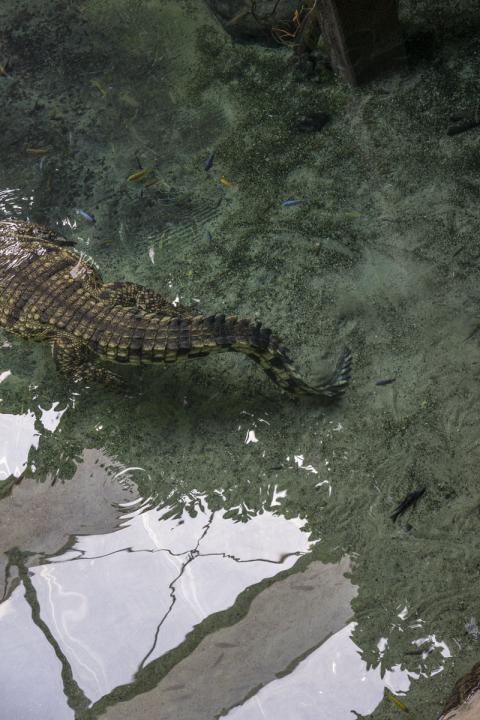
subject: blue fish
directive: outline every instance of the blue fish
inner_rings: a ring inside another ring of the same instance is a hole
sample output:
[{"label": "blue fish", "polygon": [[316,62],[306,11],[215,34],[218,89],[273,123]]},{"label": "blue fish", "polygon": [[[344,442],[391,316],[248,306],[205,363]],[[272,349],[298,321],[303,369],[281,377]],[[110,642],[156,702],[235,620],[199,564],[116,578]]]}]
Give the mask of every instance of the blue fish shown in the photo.
[{"label": "blue fish", "polygon": [[287,207],[294,206],[302,203],[306,201],[305,200],[299,199],[287,199],[282,201],[281,205]]},{"label": "blue fish", "polygon": [[214,158],[215,154],[215,151],[212,151],[212,152],[207,159],[204,164],[204,168],[206,172],[207,171],[210,170],[213,165]]},{"label": "blue fish", "polygon": [[96,221],[94,215],[82,209],[78,208],[76,208],[76,212],[84,219],[88,222],[94,224]]},{"label": "blue fish", "polygon": [[376,381],[375,380],[375,385],[380,386],[386,386],[395,382],[396,380],[396,378],[389,378],[385,379],[380,379]]}]

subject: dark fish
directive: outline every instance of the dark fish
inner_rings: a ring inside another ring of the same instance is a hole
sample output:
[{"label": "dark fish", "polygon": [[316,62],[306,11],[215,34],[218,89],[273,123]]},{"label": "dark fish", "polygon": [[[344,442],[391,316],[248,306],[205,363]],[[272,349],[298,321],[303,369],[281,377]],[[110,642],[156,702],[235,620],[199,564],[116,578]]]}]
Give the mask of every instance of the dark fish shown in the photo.
[{"label": "dark fish", "polygon": [[423,655],[424,652],[426,652],[424,648],[417,648],[417,649],[409,651],[407,651],[404,653],[405,655],[416,656]]},{"label": "dark fish", "polygon": [[389,378],[387,379],[382,379],[375,381],[375,385],[380,386],[385,386],[394,383],[396,380],[396,378]]},{"label": "dark fish", "polygon": [[210,231],[208,229],[207,232],[207,238],[210,242],[213,241],[213,237]]},{"label": "dark fish", "polygon": [[213,165],[214,158],[215,154],[215,151],[212,151],[212,152],[207,159],[204,164],[204,168],[206,172],[207,171],[210,170]]},{"label": "dark fish", "polygon": [[303,116],[296,121],[295,128],[298,132],[308,133],[321,131],[326,124],[330,121],[331,117],[327,112],[319,112],[317,113],[313,113]]},{"label": "dark fish", "polygon": [[451,120],[462,121],[455,125],[449,126],[447,130],[447,136],[453,136],[462,133],[480,126],[480,119],[476,118],[467,119],[461,116],[451,116]]},{"label": "dark fish", "polygon": [[415,504],[418,500],[425,492],[426,488],[422,487],[410,493],[403,499],[390,516],[395,523],[397,517],[404,513],[408,507]]}]

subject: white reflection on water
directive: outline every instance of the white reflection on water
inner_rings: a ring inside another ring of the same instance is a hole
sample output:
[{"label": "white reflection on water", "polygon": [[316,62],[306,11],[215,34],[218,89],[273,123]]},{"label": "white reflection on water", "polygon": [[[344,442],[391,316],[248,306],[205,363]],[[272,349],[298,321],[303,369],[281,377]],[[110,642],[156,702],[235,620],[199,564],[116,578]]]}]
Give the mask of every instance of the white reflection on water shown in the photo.
[{"label": "white reflection on water", "polygon": [[2,188],[0,191],[0,214],[6,217],[13,216],[20,216],[27,213],[33,206],[34,197],[33,194],[28,195],[24,194],[24,190],[20,188]]},{"label": "white reflection on water", "polygon": [[7,719],[30,720],[41,718],[56,720],[68,720],[74,717],[74,712],[67,704],[67,700],[64,694],[61,676],[61,665],[53,650],[45,640],[40,630],[32,623],[31,610],[23,598],[23,588],[19,587],[7,601],[0,605],[1,649],[0,665],[1,669],[0,689],[1,701],[0,717]]},{"label": "white reflection on water", "polygon": [[[0,482],[12,476],[19,478],[27,466],[29,453],[32,448],[38,448],[40,437],[40,433],[36,430],[35,425],[37,418],[33,411],[29,410],[25,413],[19,415],[0,413]],[[56,430],[66,409],[57,410],[59,402],[53,402],[50,409],[39,408],[41,414],[39,419],[45,430],[52,432]],[[0,375],[0,382],[7,378],[12,372],[6,371]]]},{"label": "white reflection on water", "polygon": [[351,639],[355,623],[351,623],[330,638],[297,666],[293,672],[270,683],[242,705],[232,709],[226,717],[230,720],[263,720],[268,717],[282,720],[353,720],[357,713],[364,715],[372,712],[382,700],[385,687],[397,694],[406,692],[410,684],[408,673],[397,668],[388,672],[381,678],[380,667],[368,670],[360,654],[360,650]]},{"label": "white reflection on water", "polygon": [[40,420],[45,429],[53,433],[57,428],[61,420],[61,419],[67,408],[60,410],[56,409],[59,404],[58,402],[54,402],[49,410],[44,410],[43,408],[39,407],[41,414]]},{"label": "white reflection on water", "polygon": [[[355,717],[372,713],[383,699],[385,689],[400,697],[409,691],[411,680],[422,677],[432,677],[445,669],[443,663],[429,671],[420,673],[402,670],[400,665],[395,665],[381,676],[381,665],[368,669],[361,657],[361,649],[352,641],[352,634],[356,624],[352,622],[330,638],[297,666],[291,673],[268,684],[242,705],[234,708],[227,715],[228,720],[262,720],[269,717],[284,720],[351,720]],[[426,654],[438,648],[444,660],[452,656],[445,642],[436,640],[435,634],[415,640],[413,644],[417,646],[428,644]],[[381,638],[377,646],[382,657],[388,645],[387,638]]]},{"label": "white reflection on water", "polygon": [[[92,703],[116,686],[129,681],[138,668],[181,644],[189,632],[207,616],[231,606],[244,589],[292,566],[300,555],[310,549],[308,535],[302,529],[303,523],[264,513],[245,524],[226,519],[221,513],[213,513],[203,504],[204,510],[192,518],[186,513],[179,519],[167,518],[168,509],[154,509],[129,517],[128,525],[121,530],[107,535],[80,536],[67,553],[52,559],[51,563],[30,569],[32,584],[35,589],[42,617],[71,666],[74,678]],[[26,633],[24,652],[27,656],[31,642],[39,643]],[[14,610],[24,602],[20,593],[15,594]],[[9,629],[2,626],[2,647]],[[11,645],[14,639],[6,637],[6,642]],[[45,653],[51,652],[45,642]]]},{"label": "white reflection on water", "polygon": [[0,481],[4,480],[12,476],[19,477],[27,466],[28,456],[31,448],[37,448],[40,436],[35,427],[36,418],[33,412],[29,411],[23,415],[0,414]]},{"label": "white reflection on water", "polygon": [[245,439],[245,444],[256,443],[258,442],[258,438],[256,436],[255,430],[251,429],[250,428],[247,432]]}]

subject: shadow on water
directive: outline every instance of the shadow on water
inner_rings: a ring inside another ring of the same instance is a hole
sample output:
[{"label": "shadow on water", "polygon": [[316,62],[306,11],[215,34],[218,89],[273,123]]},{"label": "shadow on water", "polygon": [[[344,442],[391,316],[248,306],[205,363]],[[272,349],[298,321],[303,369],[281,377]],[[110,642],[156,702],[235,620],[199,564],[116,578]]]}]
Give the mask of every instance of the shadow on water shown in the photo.
[{"label": "shadow on water", "polygon": [[[344,402],[328,409],[283,398],[246,359],[224,356],[170,368],[126,369],[127,393],[67,385],[56,375],[48,349],[5,334],[0,340],[0,614],[2,706],[10,718],[217,718],[390,718],[395,709],[387,693],[401,695],[414,715],[434,720],[454,679],[478,660],[479,515],[478,252],[478,135],[446,136],[448,117],[478,96],[478,37],[464,32],[477,20],[474,4],[400,4],[407,38],[430,33],[430,52],[413,54],[409,73],[354,90],[337,83],[323,69],[318,79],[299,77],[287,49],[232,45],[199,2],[86,0],[81,2],[17,0],[1,6],[0,61],[9,62],[0,80],[1,126],[0,214],[47,222],[76,241],[78,250],[94,258],[106,280],[129,279],[159,289],[170,301],[264,319],[284,337],[300,370],[311,378],[328,364],[344,344],[354,348],[355,379]],[[308,111],[332,113],[332,123],[319,134],[293,133],[294,119]],[[406,494],[425,486],[423,498],[394,523],[390,515]],[[280,205],[289,196],[307,201],[291,208]],[[148,171],[138,183],[127,179],[142,168]],[[203,164],[214,148],[214,165],[206,172]]]}]

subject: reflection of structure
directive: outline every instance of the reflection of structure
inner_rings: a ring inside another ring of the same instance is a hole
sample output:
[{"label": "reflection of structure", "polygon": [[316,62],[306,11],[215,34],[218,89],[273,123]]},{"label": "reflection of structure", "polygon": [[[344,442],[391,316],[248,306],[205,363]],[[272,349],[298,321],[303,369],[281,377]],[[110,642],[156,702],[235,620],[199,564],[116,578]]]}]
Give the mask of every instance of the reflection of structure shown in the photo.
[{"label": "reflection of structure", "polygon": [[[119,692],[116,686],[136,687],[134,676],[143,679],[161,666],[172,667],[209,633],[210,616],[234,606],[243,590],[293,566],[299,556],[309,549],[308,539],[298,523],[266,513],[245,524],[233,522],[207,510],[194,517],[185,514],[182,519],[168,519],[167,509],[134,512],[120,532],[113,532],[119,525],[119,511],[105,491],[114,477],[99,478],[101,470],[92,457],[80,466],[78,476],[64,485],[52,487],[45,484],[15,487],[9,499],[14,545],[9,547],[6,538],[1,541],[8,557],[6,599],[0,609],[1,658],[0,673],[6,688],[19,682],[17,667],[26,668],[21,681],[29,687],[28,699],[21,693],[3,693],[4,707],[10,717],[38,718],[38,708],[51,719],[71,717],[70,706],[77,714]],[[22,506],[38,532],[37,540],[20,536],[26,522],[15,522],[15,514]],[[65,534],[64,527],[93,533],[75,538]],[[128,491],[119,490],[115,502],[132,498]],[[28,491],[37,502],[29,512]],[[103,487],[105,503],[98,502],[98,489]],[[79,495],[85,502],[84,516],[78,501]],[[85,528],[85,518],[90,517],[90,525]],[[201,626],[196,641],[191,638]],[[88,484],[95,483],[96,492]]]},{"label": "reflection of structure", "polygon": [[321,717],[325,720],[345,720],[353,717],[351,710],[366,716],[375,709],[383,696],[385,685],[396,692],[408,690],[409,684],[407,672],[387,673],[382,680],[379,667],[368,671],[359,649],[350,638],[354,623],[340,630],[305,658],[287,675],[276,679],[241,706],[233,709],[227,716],[229,720],[261,720],[280,717],[286,719],[317,720]]},{"label": "reflection of structure", "polygon": [[[119,527],[121,514],[120,505],[131,501],[138,496],[127,481],[121,486],[105,468],[115,464],[102,453],[94,450],[84,450],[83,462],[79,464],[73,478],[64,482],[52,476],[41,483],[32,478],[24,478],[12,488],[10,495],[2,500],[0,506],[0,599],[8,597],[16,583],[12,563],[7,560],[8,553],[15,549],[16,553],[20,553],[28,566],[39,565],[46,559],[63,551],[74,543],[77,535],[110,533]],[[26,462],[27,452],[22,462]]]},{"label": "reflection of structure", "polygon": [[349,635],[350,604],[356,590],[345,577],[349,562],[326,565],[316,561],[296,563],[310,548],[302,523],[266,512],[245,523],[236,523],[208,509],[203,498],[197,496],[198,514],[172,518],[170,508],[149,509],[132,499],[132,487],[117,484],[126,472],[108,472],[109,459],[94,451],[86,451],[74,478],[64,484],[37,484],[24,479],[3,502],[0,541],[5,560],[4,601],[0,606],[0,670],[3,710],[7,716],[35,720],[40,716],[60,720],[74,717],[88,720],[102,714],[108,719],[209,720],[224,711],[234,720],[258,720],[287,710],[294,718],[301,703],[303,720],[317,719],[319,703],[331,708],[343,678],[348,678],[349,695],[343,692],[335,720],[347,720],[351,710],[370,712],[381,700],[385,683],[393,690],[408,689],[407,673],[388,673],[382,680],[379,667],[368,671]]},{"label": "reflection of structure", "polygon": [[[301,659],[308,655],[334,633],[344,626],[351,614],[350,603],[356,590],[344,576],[349,564],[345,561],[339,564],[326,565],[314,561],[302,571],[290,574],[256,593],[246,614],[233,624],[224,622],[198,644],[189,655],[172,667],[149,692],[109,708],[104,716],[110,720],[126,720],[133,717],[137,720],[146,720],[154,717],[160,720],[209,720],[243,702],[263,687],[275,682],[279,675],[289,675]],[[300,713],[287,717],[304,718]],[[248,710],[241,717],[249,717]],[[137,682],[141,688],[141,675]],[[268,714],[263,717],[276,717]]]},{"label": "reflection of structure", "polygon": [[[310,549],[302,523],[266,512],[239,524],[207,509],[203,497],[197,497],[198,514],[172,518],[170,508],[146,509],[133,500],[131,488],[117,485],[124,472],[107,472],[108,458],[87,450],[74,478],[63,485],[36,484],[24,479],[2,504],[8,524],[2,524],[0,539],[6,555],[5,600],[0,607],[0,675],[3,687],[2,700],[6,716],[35,720],[40,715],[56,720],[75,717],[88,720],[102,714],[108,719],[209,720],[223,712],[234,720],[254,719],[280,714],[297,719],[300,705],[303,720],[317,719],[319,707],[336,709],[335,720],[347,720],[351,709],[370,713],[381,700],[385,683],[393,691],[408,689],[409,676],[398,668],[381,679],[379,667],[368,671],[349,635],[350,602],[356,590],[345,577],[349,562],[327,565],[304,558],[295,570],[298,558]],[[337,690],[347,676],[350,694]],[[128,517],[119,503],[130,510]]]},{"label": "reflection of structure", "polygon": [[[408,676],[380,678],[380,668],[368,672],[350,637],[350,604],[356,590],[344,576],[349,567],[347,560],[329,566],[314,560],[293,569],[299,558],[309,550],[309,540],[300,523],[266,512],[245,523],[237,523],[209,510],[198,496],[198,514],[172,518],[169,508],[147,509],[129,501],[130,516],[122,515],[118,504],[132,499],[131,488],[118,486],[115,474],[101,469],[98,454],[87,450],[75,478],[63,485],[17,485],[1,509],[9,508],[12,545],[1,539],[8,561],[6,599],[0,607],[0,675],[3,684],[2,701],[6,716],[35,720],[40,715],[56,720],[75,717],[88,720],[102,714],[108,719],[209,720],[223,712],[239,720],[275,715],[287,709],[293,719],[302,700],[302,720],[317,718],[319,692],[325,708],[338,696],[338,684],[346,674],[356,696],[342,694],[344,703],[338,705],[338,720],[349,717],[350,709],[370,712],[382,698],[385,681],[393,690],[408,687]],[[18,514],[22,510],[37,530],[37,538],[28,537]],[[68,535],[64,528],[76,529],[77,536]]]},{"label": "reflection of structure", "polygon": [[[1,501],[0,544],[0,617],[0,630],[3,662],[9,665],[9,677],[3,676],[2,685],[3,712],[9,717],[37,718],[41,707],[43,717],[60,718],[72,717],[71,712],[66,709],[64,695],[71,708],[86,708],[89,702],[73,676],[71,666],[54,632],[42,616],[42,609],[34,583],[34,572],[28,569],[49,561],[50,557],[66,550],[75,543],[76,536],[85,533],[99,534],[113,532],[121,525],[122,505],[130,505],[137,496],[128,480],[120,485],[106,468],[116,465],[100,451],[86,450],[73,478],[65,483],[55,478],[40,483],[30,478],[23,478],[20,483],[13,486],[10,495]],[[36,436],[33,419],[23,446],[8,443],[8,466],[10,471],[26,462],[32,438]],[[43,424],[52,423],[55,417],[44,412]],[[18,698],[19,705],[9,710],[9,698]],[[9,439],[13,435],[10,426]]]}]

